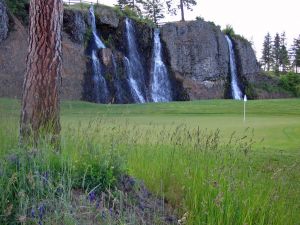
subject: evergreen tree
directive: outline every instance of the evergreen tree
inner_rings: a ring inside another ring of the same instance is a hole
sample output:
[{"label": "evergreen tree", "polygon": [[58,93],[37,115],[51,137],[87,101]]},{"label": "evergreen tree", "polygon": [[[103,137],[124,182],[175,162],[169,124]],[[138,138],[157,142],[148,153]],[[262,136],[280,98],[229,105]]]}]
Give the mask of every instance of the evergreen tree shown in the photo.
[{"label": "evergreen tree", "polygon": [[281,35],[280,42],[280,48],[279,63],[281,67],[283,72],[286,72],[286,70],[290,63],[289,61],[289,57],[286,44],[286,36],[284,31]]},{"label": "evergreen tree", "polygon": [[276,33],[273,44],[272,49],[273,66],[273,68],[276,74],[280,73],[279,72],[280,62],[281,44],[281,41],[279,33]]},{"label": "evergreen tree", "polygon": [[164,18],[164,5],[162,0],[145,0],[143,1],[142,2],[143,7],[144,11],[143,14],[148,18],[152,20],[157,25],[159,20]]},{"label": "evergreen tree", "polygon": [[[179,0],[179,5],[177,5],[178,9],[180,9],[181,15],[181,21],[185,21],[185,11],[184,13],[185,8],[189,10],[192,10],[192,7],[196,5],[198,5],[197,4],[196,0]],[[173,7],[174,2],[174,0],[167,0],[166,2],[168,7],[168,11],[172,14],[177,14],[177,9]],[[176,3],[174,4],[178,3],[175,1]]]},{"label": "evergreen tree", "polygon": [[262,54],[261,63],[264,66],[264,70],[270,71],[270,69],[272,62],[272,42],[270,33],[267,33],[267,34],[264,39]]},{"label": "evergreen tree", "polygon": [[297,68],[300,67],[300,34],[298,38],[299,39],[294,39],[294,42],[291,50],[292,56],[293,57],[292,64],[295,69],[296,74],[298,72]]},{"label": "evergreen tree", "polygon": [[139,15],[141,11],[139,5],[142,1],[143,0],[118,0],[117,2],[117,6],[118,6],[123,10],[127,7],[132,10],[138,13]]}]

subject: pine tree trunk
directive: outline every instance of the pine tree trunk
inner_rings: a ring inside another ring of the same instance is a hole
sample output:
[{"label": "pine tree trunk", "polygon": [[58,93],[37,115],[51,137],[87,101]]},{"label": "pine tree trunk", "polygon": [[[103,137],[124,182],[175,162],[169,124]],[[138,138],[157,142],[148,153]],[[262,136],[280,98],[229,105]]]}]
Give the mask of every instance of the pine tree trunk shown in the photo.
[{"label": "pine tree trunk", "polygon": [[29,41],[29,46],[27,58],[27,65],[23,87],[23,94],[20,127],[20,142],[24,145],[36,145],[40,138],[46,138],[46,141],[50,141],[55,147],[59,147],[59,140],[60,126],[59,113],[60,109],[59,102],[59,91],[61,83],[61,69],[62,61],[61,38],[61,31],[63,15],[63,4],[62,0],[30,0],[30,18]]},{"label": "pine tree trunk", "polygon": [[181,17],[182,22],[183,21],[185,21],[184,10],[183,0],[180,0],[180,4],[181,14],[182,19]]}]

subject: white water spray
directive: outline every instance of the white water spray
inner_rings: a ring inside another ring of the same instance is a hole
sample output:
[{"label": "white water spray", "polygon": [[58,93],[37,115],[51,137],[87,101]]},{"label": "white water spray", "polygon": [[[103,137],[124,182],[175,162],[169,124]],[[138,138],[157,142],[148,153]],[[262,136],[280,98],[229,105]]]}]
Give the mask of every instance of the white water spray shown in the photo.
[{"label": "white water spray", "polygon": [[237,68],[236,64],[234,51],[232,42],[230,38],[226,35],[226,39],[228,44],[230,56],[230,63],[231,81],[231,90],[233,99],[237,100],[241,100],[243,95],[238,85],[237,76]]},{"label": "white water spray", "polygon": [[153,59],[154,61],[152,70],[153,76],[152,74],[151,85],[151,97],[154,102],[168,102],[172,100],[171,87],[169,77],[166,66],[165,65],[162,59],[162,47],[160,37],[160,31],[159,29],[155,29],[154,34],[154,52]]}]

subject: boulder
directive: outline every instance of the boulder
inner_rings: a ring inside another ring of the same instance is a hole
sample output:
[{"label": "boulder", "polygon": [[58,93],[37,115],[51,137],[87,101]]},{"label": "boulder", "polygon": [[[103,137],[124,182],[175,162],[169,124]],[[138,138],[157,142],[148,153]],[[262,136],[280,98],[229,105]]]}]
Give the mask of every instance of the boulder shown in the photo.
[{"label": "boulder", "polygon": [[109,7],[102,6],[100,7],[96,7],[95,9],[95,13],[97,17],[98,18],[99,18],[101,23],[107,25],[112,26],[110,27],[117,28],[119,25],[119,17],[116,12],[115,12],[113,8]]}]

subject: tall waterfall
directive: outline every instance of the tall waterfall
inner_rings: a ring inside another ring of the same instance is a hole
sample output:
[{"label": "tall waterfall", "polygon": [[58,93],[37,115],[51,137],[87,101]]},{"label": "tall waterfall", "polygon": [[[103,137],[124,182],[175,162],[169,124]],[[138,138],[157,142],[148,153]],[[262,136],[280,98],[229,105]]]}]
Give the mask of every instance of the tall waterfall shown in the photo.
[{"label": "tall waterfall", "polygon": [[94,10],[93,6],[91,6],[89,10],[90,14],[91,23],[92,29],[92,43],[91,41],[92,47],[91,53],[92,65],[93,77],[94,89],[95,101],[98,103],[107,103],[108,101],[109,93],[106,81],[104,77],[103,76],[102,66],[98,58],[97,53],[99,49],[104,48],[105,48],[105,46],[97,34],[97,33]]},{"label": "tall waterfall", "polygon": [[236,64],[234,51],[232,42],[230,38],[226,35],[226,39],[228,43],[229,50],[230,56],[230,63],[231,81],[231,89],[232,97],[237,100],[241,100],[243,95],[238,85],[237,74],[237,68]]},{"label": "tall waterfall", "polygon": [[126,33],[128,48],[128,57],[124,58],[127,75],[132,94],[136,102],[142,103],[146,102],[145,92],[146,92],[144,73],[144,69],[141,63],[140,56],[137,49],[136,42],[135,33],[134,28],[130,19],[126,18]]},{"label": "tall waterfall", "polygon": [[152,70],[151,87],[151,97],[154,102],[167,102],[172,100],[171,87],[169,77],[166,66],[165,65],[162,59],[162,47],[160,37],[160,31],[159,29],[155,29],[154,34],[154,41],[153,66]]}]

